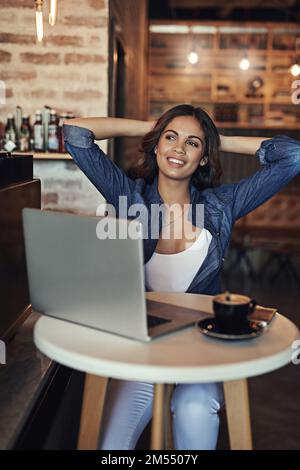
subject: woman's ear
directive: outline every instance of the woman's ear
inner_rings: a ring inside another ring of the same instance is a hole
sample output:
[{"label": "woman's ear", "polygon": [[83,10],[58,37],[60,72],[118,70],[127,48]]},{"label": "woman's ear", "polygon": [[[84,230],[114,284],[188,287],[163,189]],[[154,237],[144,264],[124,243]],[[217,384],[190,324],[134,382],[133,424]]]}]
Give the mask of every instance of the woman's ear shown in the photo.
[{"label": "woman's ear", "polygon": [[208,157],[206,154],[205,157],[204,155],[200,161],[200,166],[205,166],[208,162]]},{"label": "woman's ear", "polygon": [[154,153],[157,154],[157,147],[154,148]]}]

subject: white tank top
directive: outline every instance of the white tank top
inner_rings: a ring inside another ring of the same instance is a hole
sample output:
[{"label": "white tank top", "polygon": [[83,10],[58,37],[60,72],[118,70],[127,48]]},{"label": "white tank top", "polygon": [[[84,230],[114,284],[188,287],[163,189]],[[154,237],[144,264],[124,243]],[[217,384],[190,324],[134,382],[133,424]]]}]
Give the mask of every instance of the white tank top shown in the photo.
[{"label": "white tank top", "polygon": [[146,287],[147,291],[174,292],[186,292],[193,279],[200,268],[207,254],[212,237],[208,230],[202,229],[201,233],[193,244],[185,250],[181,252],[173,254],[162,254],[154,252],[151,258],[145,265]]}]

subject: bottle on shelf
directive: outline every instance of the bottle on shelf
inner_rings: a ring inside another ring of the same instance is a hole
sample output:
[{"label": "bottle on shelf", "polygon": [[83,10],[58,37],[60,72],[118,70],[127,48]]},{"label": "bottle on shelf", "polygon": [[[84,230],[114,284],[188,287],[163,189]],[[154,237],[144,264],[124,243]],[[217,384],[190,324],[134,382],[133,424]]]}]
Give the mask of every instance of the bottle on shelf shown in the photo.
[{"label": "bottle on shelf", "polygon": [[35,119],[35,121],[33,127],[33,132],[34,148],[33,146],[34,151],[39,152],[43,152],[44,150],[44,127],[42,121],[42,114],[40,110],[36,110]]},{"label": "bottle on shelf", "polygon": [[21,148],[20,147],[20,131],[21,129],[23,112],[22,107],[18,106],[16,108],[14,119],[15,119],[16,137],[16,141],[17,149]]},{"label": "bottle on shelf", "polygon": [[43,108],[42,114],[42,118],[44,137],[44,151],[47,152],[48,150],[48,127],[50,120],[50,113],[52,108],[47,105],[46,104]]},{"label": "bottle on shelf", "polygon": [[59,152],[59,137],[58,122],[56,112],[53,108],[50,113],[50,120],[48,126],[48,151],[51,152]]},{"label": "bottle on shelf", "polygon": [[67,114],[66,112],[66,117],[67,119],[71,119],[75,118],[75,116],[73,112],[68,112]]},{"label": "bottle on shelf", "polygon": [[66,152],[64,145],[64,139],[63,132],[62,130],[64,121],[68,118],[68,117],[67,113],[62,113],[60,114],[58,130],[59,132],[59,152],[64,153]]},{"label": "bottle on shelf", "polygon": [[0,121],[0,150],[3,150],[4,148],[4,135],[5,127],[2,121]]},{"label": "bottle on shelf", "polygon": [[13,114],[9,114],[7,118],[7,123],[5,128],[4,141],[4,150],[11,152],[16,149],[17,145],[17,136],[15,124]]},{"label": "bottle on shelf", "polygon": [[29,117],[28,115],[23,115],[22,120],[22,122],[19,133],[19,148],[21,152],[27,152],[32,149],[30,147],[31,141],[31,128],[30,124]]}]

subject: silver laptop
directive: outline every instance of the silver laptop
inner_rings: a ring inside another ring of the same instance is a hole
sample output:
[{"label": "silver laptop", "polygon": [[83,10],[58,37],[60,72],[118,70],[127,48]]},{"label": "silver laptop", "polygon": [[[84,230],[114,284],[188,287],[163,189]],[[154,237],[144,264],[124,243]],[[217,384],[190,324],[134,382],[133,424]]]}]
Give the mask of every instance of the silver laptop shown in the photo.
[{"label": "silver laptop", "polygon": [[[126,219],[109,219],[116,224],[116,238],[99,239],[99,222],[105,218],[69,214],[25,208],[23,212],[23,221],[26,257],[30,297],[33,308],[43,314],[142,341],[148,341],[159,336],[193,325],[206,315],[196,310],[175,306],[165,303],[146,300],[145,295],[143,256],[143,241],[141,235],[134,239],[128,236],[124,238],[124,233],[129,233],[129,221],[131,225],[131,233],[142,234],[142,226],[140,222]],[[123,238],[119,235],[122,230]]]}]

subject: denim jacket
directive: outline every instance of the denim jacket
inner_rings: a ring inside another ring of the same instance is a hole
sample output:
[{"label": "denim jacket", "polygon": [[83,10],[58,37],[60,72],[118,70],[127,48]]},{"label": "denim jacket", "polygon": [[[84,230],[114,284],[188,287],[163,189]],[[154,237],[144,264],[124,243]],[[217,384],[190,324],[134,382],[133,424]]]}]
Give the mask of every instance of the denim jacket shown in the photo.
[{"label": "denim jacket", "polygon": [[[206,258],[199,269],[186,292],[190,293],[215,294],[220,292],[220,273],[223,265],[225,252],[230,240],[232,228],[235,221],[262,204],[289,183],[300,171],[300,142],[283,135],[278,135],[269,140],[263,141],[256,154],[261,165],[260,169],[250,176],[234,184],[223,184],[217,187],[199,191],[194,185],[190,185],[190,199],[193,208],[196,204],[204,204],[204,227],[213,235]],[[158,191],[158,182],[156,177],[152,184],[148,184],[144,179],[140,178],[134,180],[130,178],[118,167],[113,163],[94,141],[94,134],[86,128],[65,124],[63,129],[66,149],[78,166],[110,204],[117,208],[120,194],[128,197],[128,205],[136,203],[145,204],[149,211],[152,204],[162,205],[163,201]],[[144,260],[145,264],[151,257],[158,242],[157,238],[143,239],[144,247]],[[192,210],[192,224],[196,225],[195,214]],[[159,226],[159,233],[163,225],[160,219]]]}]

